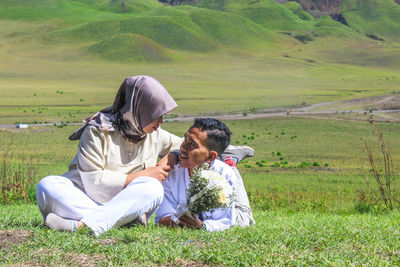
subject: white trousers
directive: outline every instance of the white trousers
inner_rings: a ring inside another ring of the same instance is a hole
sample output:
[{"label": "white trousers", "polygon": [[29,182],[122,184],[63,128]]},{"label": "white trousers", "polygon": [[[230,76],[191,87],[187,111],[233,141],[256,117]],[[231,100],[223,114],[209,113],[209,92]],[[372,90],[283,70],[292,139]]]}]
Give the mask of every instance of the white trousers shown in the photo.
[{"label": "white trousers", "polygon": [[48,213],[54,213],[63,218],[81,221],[87,226],[92,229],[96,237],[114,227],[117,227],[131,222],[144,213],[149,219],[162,202],[164,193],[163,188],[160,182],[154,178],[148,177],[139,177],[135,179],[124,189],[117,194],[109,201],[105,203],[97,203],[81,190],[75,186],[71,180],[62,176],[47,176],[40,181],[37,187],[36,197],[39,208],[43,216],[44,221]]}]

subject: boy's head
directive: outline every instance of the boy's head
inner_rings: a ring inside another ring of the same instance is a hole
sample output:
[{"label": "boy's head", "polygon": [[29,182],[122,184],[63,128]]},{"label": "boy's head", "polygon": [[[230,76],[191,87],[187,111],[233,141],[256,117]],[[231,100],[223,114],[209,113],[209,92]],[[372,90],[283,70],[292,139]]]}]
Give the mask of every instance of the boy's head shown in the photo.
[{"label": "boy's head", "polygon": [[219,120],[210,118],[196,118],[193,125],[190,128],[185,134],[185,139],[180,148],[180,166],[191,169],[196,166],[200,166],[204,163],[210,163],[220,154],[226,149],[230,142],[231,132],[227,126]]}]

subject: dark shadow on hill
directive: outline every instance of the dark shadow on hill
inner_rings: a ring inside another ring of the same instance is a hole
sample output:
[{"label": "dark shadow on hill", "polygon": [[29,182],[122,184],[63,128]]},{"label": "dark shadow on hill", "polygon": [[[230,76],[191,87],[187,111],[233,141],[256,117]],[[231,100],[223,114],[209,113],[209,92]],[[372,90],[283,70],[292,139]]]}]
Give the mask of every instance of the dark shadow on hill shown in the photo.
[{"label": "dark shadow on hill", "polygon": [[341,13],[337,14],[332,14],[330,15],[332,19],[341,23],[346,26],[349,26],[346,20]]},{"label": "dark shadow on hill", "polygon": [[386,41],[384,39],[379,37],[374,34],[366,34],[367,37],[374,40],[379,41]]}]

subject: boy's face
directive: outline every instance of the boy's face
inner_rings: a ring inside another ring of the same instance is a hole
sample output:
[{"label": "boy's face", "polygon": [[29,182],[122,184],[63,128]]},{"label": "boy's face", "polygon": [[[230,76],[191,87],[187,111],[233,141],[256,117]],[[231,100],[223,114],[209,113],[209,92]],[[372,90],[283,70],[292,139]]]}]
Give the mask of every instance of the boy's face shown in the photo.
[{"label": "boy's face", "polygon": [[185,133],[184,137],[184,141],[181,145],[180,150],[180,156],[179,158],[181,167],[192,169],[196,166],[202,166],[202,164],[206,162],[209,163],[215,159],[211,156],[212,152],[213,151],[209,151],[206,146],[207,136],[207,131],[202,131],[198,128],[194,128],[192,127]]}]

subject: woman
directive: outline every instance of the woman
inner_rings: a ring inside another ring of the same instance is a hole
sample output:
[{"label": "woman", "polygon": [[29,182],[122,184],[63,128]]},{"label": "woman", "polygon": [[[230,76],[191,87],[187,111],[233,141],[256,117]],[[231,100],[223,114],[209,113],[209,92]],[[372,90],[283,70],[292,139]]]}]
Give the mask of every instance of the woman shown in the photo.
[{"label": "woman", "polygon": [[[147,76],[136,76],[125,79],[118,92],[113,105],[88,118],[84,126],[71,135],[70,140],[80,140],[78,151],[74,159],[69,166],[69,171],[61,176],[48,176],[40,181],[37,188],[37,201],[46,225],[52,229],[74,231],[85,226],[89,227],[97,236],[113,227],[119,226],[138,221],[144,225],[161,203],[163,198],[163,189],[161,182],[166,179],[170,168],[167,164],[167,152],[179,148],[182,139],[159,128],[164,115],[178,106],[163,86],[154,78]],[[159,156],[165,157],[156,165]]]}]

